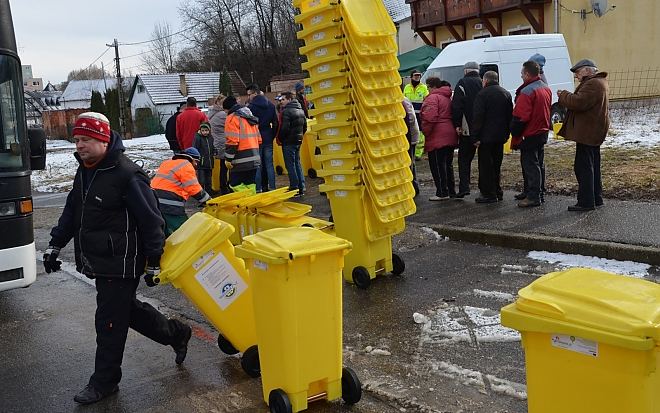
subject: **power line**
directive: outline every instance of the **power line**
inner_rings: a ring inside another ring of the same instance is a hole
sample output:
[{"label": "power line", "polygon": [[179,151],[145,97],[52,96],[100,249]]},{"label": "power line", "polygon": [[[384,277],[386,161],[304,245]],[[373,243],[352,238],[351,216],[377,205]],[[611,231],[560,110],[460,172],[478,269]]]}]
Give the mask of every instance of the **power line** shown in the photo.
[{"label": "power line", "polygon": [[178,32],[164,36],[160,38],[152,39],[144,41],[139,42],[127,43],[118,43],[118,45],[123,46],[131,46],[138,45],[155,42],[156,41],[164,39],[178,35],[190,29],[188,28],[184,28]]}]

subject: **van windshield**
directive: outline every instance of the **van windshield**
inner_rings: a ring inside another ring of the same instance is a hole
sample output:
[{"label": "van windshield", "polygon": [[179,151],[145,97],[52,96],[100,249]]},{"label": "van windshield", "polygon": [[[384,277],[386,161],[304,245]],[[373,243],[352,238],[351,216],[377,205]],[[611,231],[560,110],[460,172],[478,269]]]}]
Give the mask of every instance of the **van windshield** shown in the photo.
[{"label": "van windshield", "polygon": [[464,76],[463,67],[462,65],[458,66],[442,67],[433,68],[429,68],[423,75],[421,81],[425,83],[426,79],[429,77],[438,77],[442,80],[446,80],[450,83],[453,91],[458,81]]}]

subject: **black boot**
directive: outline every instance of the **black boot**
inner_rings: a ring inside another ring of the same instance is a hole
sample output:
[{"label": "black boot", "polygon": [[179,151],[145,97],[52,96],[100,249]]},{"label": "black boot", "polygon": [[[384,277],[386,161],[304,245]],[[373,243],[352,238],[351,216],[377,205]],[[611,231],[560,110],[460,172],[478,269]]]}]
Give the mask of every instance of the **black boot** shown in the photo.
[{"label": "black boot", "polygon": [[182,364],[186,357],[187,353],[187,346],[192,334],[192,330],[191,327],[177,320],[173,320],[177,323],[177,332],[172,346],[176,354],[176,358],[175,361],[177,365]]},{"label": "black boot", "polygon": [[103,394],[94,387],[89,384],[80,392],[74,396],[74,401],[81,404],[91,404],[99,401],[109,395],[114,393],[118,391],[118,386],[115,386],[110,392]]}]

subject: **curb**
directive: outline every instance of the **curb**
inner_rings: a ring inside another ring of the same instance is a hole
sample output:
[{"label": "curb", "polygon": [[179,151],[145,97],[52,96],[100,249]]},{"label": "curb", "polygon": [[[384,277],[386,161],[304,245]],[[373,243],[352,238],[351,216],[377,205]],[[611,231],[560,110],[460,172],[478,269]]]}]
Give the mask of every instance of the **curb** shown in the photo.
[{"label": "curb", "polygon": [[530,251],[535,250],[592,256],[623,261],[632,261],[654,265],[660,265],[660,248],[610,242],[596,241],[578,238],[566,238],[533,234],[514,233],[498,230],[479,229],[446,225],[434,225],[430,227],[443,236],[448,237],[452,240],[468,242],[493,246],[518,249]]}]

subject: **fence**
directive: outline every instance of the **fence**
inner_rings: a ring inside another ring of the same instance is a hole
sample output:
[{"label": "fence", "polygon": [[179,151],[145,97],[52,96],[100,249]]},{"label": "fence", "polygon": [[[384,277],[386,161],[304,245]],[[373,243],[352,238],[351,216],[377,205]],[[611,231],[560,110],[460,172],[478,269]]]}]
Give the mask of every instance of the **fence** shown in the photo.
[{"label": "fence", "polygon": [[642,70],[625,70],[609,72],[608,80],[610,91],[610,101],[615,102],[620,102],[616,106],[622,106],[634,108],[639,107],[653,106],[657,104],[660,97],[660,68]]}]

